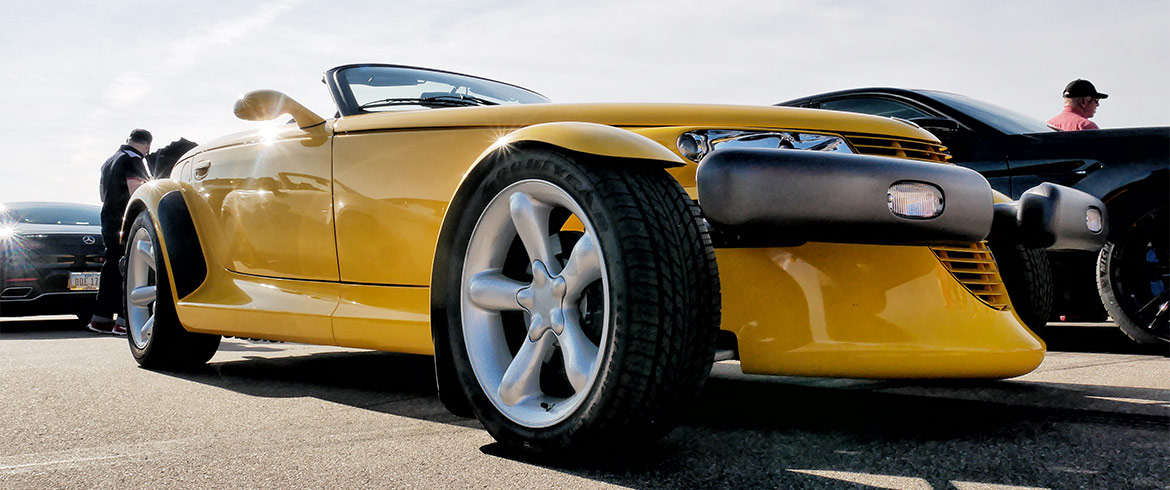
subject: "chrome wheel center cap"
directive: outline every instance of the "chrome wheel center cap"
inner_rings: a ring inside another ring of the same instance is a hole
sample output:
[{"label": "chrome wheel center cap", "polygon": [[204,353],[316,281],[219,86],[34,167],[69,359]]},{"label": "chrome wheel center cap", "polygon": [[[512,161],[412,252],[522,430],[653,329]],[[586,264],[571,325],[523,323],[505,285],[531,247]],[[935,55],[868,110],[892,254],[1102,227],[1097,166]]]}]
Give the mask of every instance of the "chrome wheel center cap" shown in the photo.
[{"label": "chrome wheel center cap", "polygon": [[534,262],[532,266],[533,280],[531,285],[519,291],[517,297],[518,304],[529,312],[531,319],[528,329],[530,340],[535,341],[540,339],[547,330],[553,330],[555,334],[559,335],[563,332],[565,321],[563,303],[567,290],[566,281],[560,277],[553,277],[542,262],[538,260]]}]

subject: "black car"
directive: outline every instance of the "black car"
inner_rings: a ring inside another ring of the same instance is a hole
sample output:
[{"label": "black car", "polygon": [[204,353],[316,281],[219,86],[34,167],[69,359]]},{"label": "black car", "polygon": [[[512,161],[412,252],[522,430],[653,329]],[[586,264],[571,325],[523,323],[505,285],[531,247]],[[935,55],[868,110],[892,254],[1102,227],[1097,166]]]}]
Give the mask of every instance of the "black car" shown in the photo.
[{"label": "black car", "polygon": [[1091,319],[1105,316],[1097,305],[1103,303],[1104,309],[1131,338],[1141,342],[1168,341],[1168,310],[1167,275],[1170,270],[1167,209],[1170,197],[1170,127],[1133,128],[1062,132],[1028,116],[961,95],[939,91],[890,88],[865,88],[826,93],[788,101],[776,105],[846,111],[893,117],[915,124],[935,134],[949,149],[955,163],[981,172],[995,189],[1018,200],[1020,194],[1044,181],[1073,187],[1099,198],[1108,206],[1109,242],[1098,255],[1079,252],[1054,252],[1049,255],[1051,262],[1051,283],[1058,285],[1053,310],[1056,314]]},{"label": "black car", "polygon": [[74,314],[87,321],[95,300],[104,251],[100,228],[100,207],[92,205],[40,202],[14,202],[0,204],[0,317],[60,314]]}]

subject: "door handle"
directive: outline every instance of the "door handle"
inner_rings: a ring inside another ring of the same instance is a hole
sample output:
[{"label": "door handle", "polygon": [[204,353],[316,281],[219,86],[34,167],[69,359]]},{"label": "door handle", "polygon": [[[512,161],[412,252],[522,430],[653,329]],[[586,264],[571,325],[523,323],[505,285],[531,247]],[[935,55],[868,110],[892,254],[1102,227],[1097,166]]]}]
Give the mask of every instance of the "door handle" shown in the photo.
[{"label": "door handle", "polygon": [[212,162],[205,160],[197,163],[193,166],[193,171],[195,180],[201,180],[205,178],[208,173]]}]

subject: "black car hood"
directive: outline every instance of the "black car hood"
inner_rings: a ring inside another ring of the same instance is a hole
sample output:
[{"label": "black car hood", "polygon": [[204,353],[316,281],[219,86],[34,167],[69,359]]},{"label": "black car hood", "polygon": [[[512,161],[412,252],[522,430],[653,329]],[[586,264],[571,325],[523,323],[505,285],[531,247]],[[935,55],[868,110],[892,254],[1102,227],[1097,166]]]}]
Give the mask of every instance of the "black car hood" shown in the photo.
[{"label": "black car hood", "polygon": [[1105,162],[1123,159],[1128,161],[1154,159],[1170,160],[1170,127],[1150,127],[1071,131],[1058,131],[1017,135],[1012,137],[1012,158],[1022,158],[1035,157],[1093,159]]}]

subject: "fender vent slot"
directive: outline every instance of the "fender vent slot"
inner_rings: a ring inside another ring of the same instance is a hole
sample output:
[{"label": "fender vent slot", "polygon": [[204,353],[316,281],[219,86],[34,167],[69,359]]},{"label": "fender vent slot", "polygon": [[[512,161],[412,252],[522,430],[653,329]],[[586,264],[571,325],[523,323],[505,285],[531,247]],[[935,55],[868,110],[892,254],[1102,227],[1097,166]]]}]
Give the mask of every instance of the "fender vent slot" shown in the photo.
[{"label": "fender vent slot", "polygon": [[1008,309],[1010,305],[1007,292],[990,250],[984,241],[968,246],[946,246],[930,247],[943,266],[972,294],[982,302],[995,309],[1003,311]]},{"label": "fender vent slot", "polygon": [[930,142],[880,137],[852,135],[845,135],[848,141],[860,154],[902,158],[939,163],[946,163],[951,157],[946,151],[945,147],[934,144]]}]

